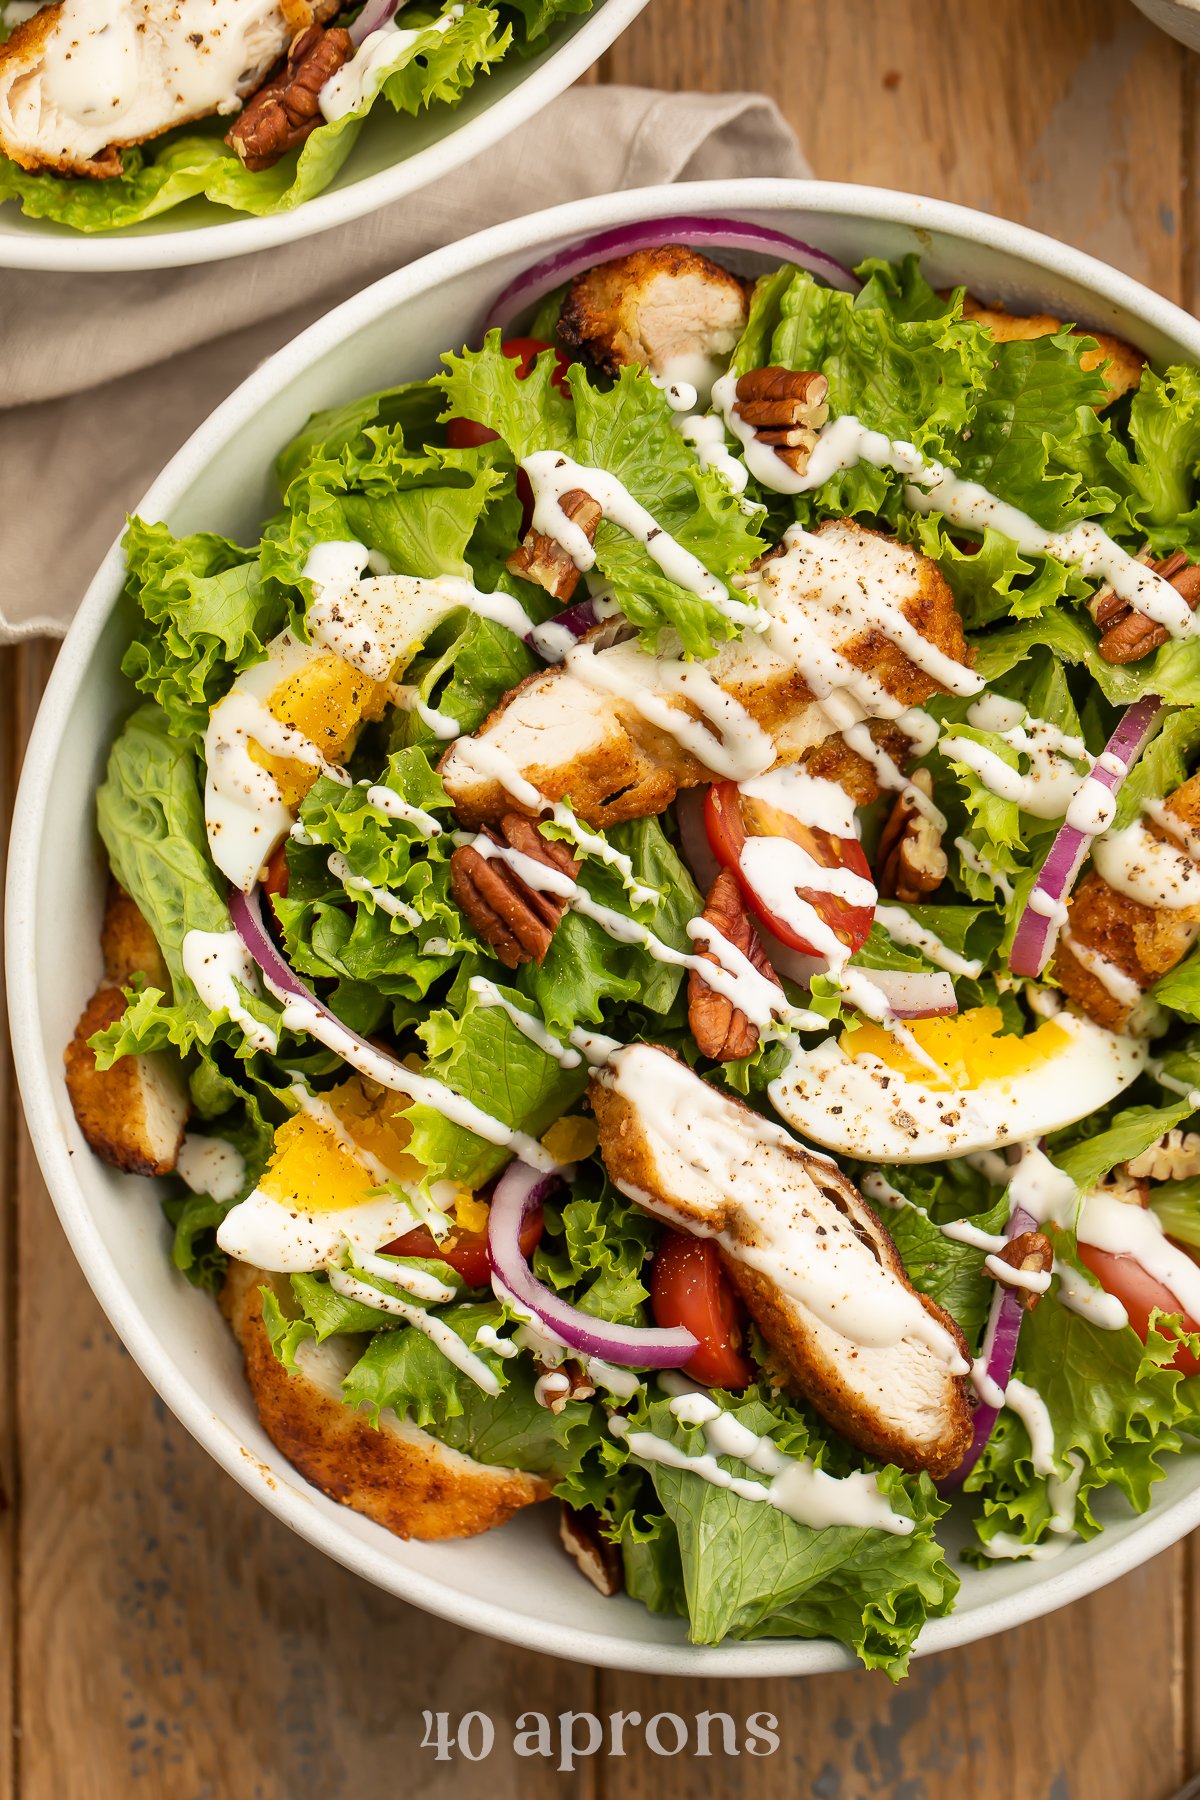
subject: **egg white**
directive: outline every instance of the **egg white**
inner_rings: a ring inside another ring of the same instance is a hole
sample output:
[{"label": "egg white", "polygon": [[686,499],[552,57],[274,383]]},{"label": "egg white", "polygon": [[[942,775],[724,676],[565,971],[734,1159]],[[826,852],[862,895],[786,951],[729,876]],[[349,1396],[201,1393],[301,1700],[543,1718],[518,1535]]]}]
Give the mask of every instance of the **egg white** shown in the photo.
[{"label": "egg white", "polygon": [[389,1194],[340,1208],[313,1212],[302,1211],[257,1189],[226,1215],[217,1231],[217,1243],[229,1256],[272,1272],[291,1273],[317,1270],[340,1258],[348,1246],[358,1256],[372,1253],[421,1222],[412,1206],[404,1198]]},{"label": "egg white", "polygon": [[1148,1062],[1148,1043],[1108,1032],[1085,1018],[1063,1013],[1057,1019],[1070,1039],[1054,1056],[1010,1077],[983,1081],[969,1090],[935,1088],[889,1067],[871,1054],[852,1059],[833,1036],[811,1051],[798,1046],[782,1075],[769,1085],[769,1097],[778,1113],[806,1138],[830,1151],[870,1162],[919,1163],[960,1156],[1034,1138],[1063,1127],[1105,1105],[1130,1084]]}]

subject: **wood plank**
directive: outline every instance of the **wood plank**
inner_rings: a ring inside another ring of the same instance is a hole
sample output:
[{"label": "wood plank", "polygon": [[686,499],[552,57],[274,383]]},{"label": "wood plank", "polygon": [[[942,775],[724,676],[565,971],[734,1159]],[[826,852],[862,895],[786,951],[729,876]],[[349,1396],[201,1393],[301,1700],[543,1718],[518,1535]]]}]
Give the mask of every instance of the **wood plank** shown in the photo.
[{"label": "wood plank", "polygon": [[[18,1740],[14,1732],[18,1655],[16,1624],[16,1564],[18,1544],[18,1491],[16,1397],[17,1337],[14,1300],[16,1289],[15,1242],[18,1197],[16,1146],[18,1107],[8,1035],[3,1031],[0,1044],[0,1800],[16,1800]],[[16,733],[15,660],[11,653],[0,653],[0,808],[0,834],[6,855],[11,805],[6,803],[14,790],[19,751]],[[0,1001],[5,977],[0,972]]]},{"label": "wood plank", "polygon": [[[497,1749],[486,1763],[488,1792],[503,1797],[564,1791],[552,1767],[515,1758],[504,1728],[528,1705],[550,1712],[593,1707],[594,1673],[500,1646],[428,1617],[376,1591],[296,1538],[228,1478],[167,1412],[117,1340],[70,1255],[22,1128],[17,1145],[18,1269],[12,1335],[19,1344],[20,1559],[16,1597],[20,1624],[20,1740],[20,1800],[126,1800],[134,1784],[147,1800],[279,1800],[341,1794],[379,1800],[395,1792],[398,1767],[407,1790],[432,1796],[461,1789],[463,1762],[439,1765],[419,1747],[422,1709],[484,1710],[497,1720]],[[20,703],[9,715],[23,740],[54,653],[42,645],[7,654],[20,670]],[[585,1800],[591,1777],[583,1772],[564,1790]]]},{"label": "wood plank", "polygon": [[779,102],[819,177],[901,188],[961,202],[1035,226],[1100,255],[1172,296],[1179,288],[1180,149],[1185,54],[1123,0],[1063,0],[1036,6],[1018,0],[841,0],[653,0],[602,61],[602,78],[674,89],[764,90]]},{"label": "wood plank", "polygon": [[[638,1707],[645,1718],[660,1710],[692,1717],[701,1706],[728,1712],[740,1724],[750,1712],[764,1710],[779,1717],[780,1750],[770,1758],[724,1765],[729,1782],[751,1782],[756,1800],[867,1800],[886,1794],[912,1800],[1010,1800],[1017,1794],[1036,1800],[1168,1800],[1184,1777],[1182,1691],[1184,1636],[1182,1569],[1185,1552],[1181,1546],[1091,1598],[1050,1617],[968,1648],[912,1663],[909,1678],[895,1687],[881,1674],[859,1672],[792,1681],[692,1683],[603,1673],[600,1708]],[[601,1768],[601,1800],[701,1800],[722,1782],[721,1764],[683,1756],[672,1760],[650,1754],[640,1743],[626,1762]]]}]

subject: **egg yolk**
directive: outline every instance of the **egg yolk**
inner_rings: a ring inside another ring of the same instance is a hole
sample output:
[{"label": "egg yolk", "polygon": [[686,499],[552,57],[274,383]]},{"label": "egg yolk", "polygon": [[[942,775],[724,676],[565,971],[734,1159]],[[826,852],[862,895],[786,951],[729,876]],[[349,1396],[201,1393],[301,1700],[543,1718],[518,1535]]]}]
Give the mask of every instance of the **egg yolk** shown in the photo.
[{"label": "egg yolk", "polygon": [[301,1112],[286,1121],[276,1130],[272,1157],[259,1185],[261,1192],[289,1207],[312,1213],[337,1210],[364,1202],[380,1184],[353,1152],[357,1144],[399,1180],[417,1180],[422,1174],[421,1166],[405,1149],[411,1131],[404,1116],[386,1111],[391,1096],[370,1097],[357,1081],[349,1081],[322,1097],[340,1121],[349,1144],[341,1139],[337,1131],[317,1116]]},{"label": "egg yolk", "polygon": [[561,1164],[576,1162],[584,1159],[596,1149],[598,1136],[595,1120],[579,1115],[561,1117],[550,1126],[541,1140],[543,1147]]},{"label": "egg yolk", "polygon": [[[266,708],[276,719],[306,736],[329,762],[340,763],[345,758],[363,721],[380,717],[386,702],[386,684],[373,682],[336,655],[318,655],[273,690]],[[273,755],[251,740],[247,748],[252,759],[272,775],[288,808],[296,808],[317,779],[320,771],[311,764]]]},{"label": "egg yolk", "polygon": [[913,1020],[905,1027],[922,1050],[944,1074],[941,1081],[899,1041],[880,1025],[867,1023],[841,1035],[840,1046],[850,1058],[871,1054],[893,1070],[926,1086],[967,1090],[1022,1075],[1060,1053],[1069,1042],[1069,1034],[1057,1020],[1047,1020],[1025,1037],[1003,1033],[1000,1008],[985,1005],[950,1017]]}]

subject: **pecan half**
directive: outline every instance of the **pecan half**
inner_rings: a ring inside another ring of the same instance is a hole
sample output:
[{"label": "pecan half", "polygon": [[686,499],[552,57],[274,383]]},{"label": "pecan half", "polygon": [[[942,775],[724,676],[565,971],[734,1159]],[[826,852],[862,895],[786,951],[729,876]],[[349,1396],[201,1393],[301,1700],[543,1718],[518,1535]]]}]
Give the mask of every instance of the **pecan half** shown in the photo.
[{"label": "pecan half", "polygon": [[[570,601],[581,573],[564,547],[552,536],[536,531],[531,527],[526,533],[521,545],[507,557],[506,566],[510,573],[540,586],[558,600]],[[560,508],[567,518],[582,529],[590,542],[594,542],[603,511],[600,505],[582,489],[570,489],[561,497]]]},{"label": "pecan half", "polygon": [[[1050,1241],[1042,1232],[1033,1231],[1020,1234],[1009,1241],[1002,1250],[996,1253],[997,1260],[1020,1272],[1031,1274],[1049,1274],[1053,1269],[1054,1253]],[[1034,1311],[1042,1296],[1040,1292],[1014,1285],[1014,1290],[1019,1296],[1025,1311]]]},{"label": "pecan half", "polygon": [[[1102,634],[1099,646],[1100,656],[1109,663],[1121,664],[1139,660],[1168,641],[1170,634],[1165,627],[1135,610],[1107,585],[1093,597],[1089,609]],[[1186,553],[1179,551],[1164,559],[1155,562],[1144,553],[1140,559],[1169,581],[1194,612],[1200,600],[1200,566],[1189,562]]]},{"label": "pecan half", "polygon": [[623,1566],[619,1548],[608,1540],[600,1530],[598,1516],[590,1509],[583,1510],[570,1507],[564,1501],[560,1513],[560,1539],[564,1548],[584,1576],[606,1597],[613,1597],[623,1587]]},{"label": "pecan half", "polygon": [[[880,896],[914,904],[936,889],[947,876],[948,860],[942,847],[940,827],[920,809],[907,789],[896,801],[881,834],[877,854],[877,885]],[[932,797],[932,780],[927,770],[919,769],[913,772],[911,784],[927,797]]]},{"label": "pecan half", "polygon": [[814,371],[794,371],[772,365],[746,372],[737,382],[734,412],[754,430],[761,443],[772,447],[783,462],[796,473],[803,473],[817,439],[817,433],[828,417],[828,381],[824,375]]},{"label": "pecan half", "polygon": [[[754,1053],[759,1041],[759,1030],[733,1002],[710,985],[695,969],[689,974],[688,1021],[701,1054],[719,1061],[737,1060]],[[750,960],[756,969],[783,990],[745,908],[737,880],[729,869],[720,871],[707,897],[703,918]],[[700,952],[704,959],[717,963],[718,959],[702,947]]]},{"label": "pecan half", "polygon": [[1166,1133],[1158,1142],[1125,1163],[1124,1170],[1129,1177],[1159,1181],[1188,1179],[1200,1174],[1200,1133],[1184,1131],[1180,1128],[1174,1128]]},{"label": "pecan half", "polygon": [[258,172],[273,166],[285,153],[299,145],[323,121],[318,99],[321,89],[353,54],[354,46],[347,29],[310,25],[293,39],[284,65],[248,102],[224,139],[248,170]]},{"label": "pecan half", "polygon": [[542,962],[567,905],[565,899],[531,886],[501,857],[491,857],[477,846],[482,842],[508,848],[574,880],[579,864],[562,842],[545,839],[530,818],[512,811],[501,818],[497,829],[485,828],[473,844],[458,847],[450,858],[450,885],[453,898],[480,936],[492,947],[503,964],[512,970],[529,961]]}]

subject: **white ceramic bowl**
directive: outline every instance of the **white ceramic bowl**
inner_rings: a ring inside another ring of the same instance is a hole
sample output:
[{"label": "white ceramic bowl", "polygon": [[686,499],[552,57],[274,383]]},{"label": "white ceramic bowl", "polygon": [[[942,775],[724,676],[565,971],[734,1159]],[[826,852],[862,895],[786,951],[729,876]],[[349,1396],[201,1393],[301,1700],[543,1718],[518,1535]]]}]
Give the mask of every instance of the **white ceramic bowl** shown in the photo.
[{"label": "white ceramic bowl", "polygon": [[[538,1508],[483,1538],[451,1545],[405,1544],[314,1490],[295,1473],[260,1429],[231,1339],[210,1298],[187,1287],[170,1266],[155,1194],[90,1156],[75,1124],[62,1079],[62,1050],[97,976],[102,874],[93,821],[93,794],[114,728],[132,699],[117,670],[129,627],[119,604],[123,559],[115,544],[81,605],[48,687],[26,759],[12,836],[7,952],[16,1065],[35,1147],[68,1237],[115,1329],[171,1409],[237,1480],[301,1535],[382,1588],[472,1628],[588,1663],[669,1673],[755,1675],[804,1673],[848,1666],[846,1653],[827,1641],[770,1641],[705,1649],[688,1646],[682,1622],[651,1615],[629,1599],[602,1600],[557,1552],[552,1509]],[[478,235],[397,273],[353,299],[264,364],[190,439],[137,509],[183,532],[208,527],[249,542],[272,505],[269,472],[274,454],[314,410],[429,371],[443,347],[471,338],[498,289],[535,258],[601,228],[678,211],[738,216],[782,227],[846,260],[919,251],[935,283],[968,282],[979,294],[1042,307],[1128,336],[1154,356],[1200,360],[1200,324],[1135,282],[1048,238],[970,210],[881,190],[804,182],[756,181],[637,191],[570,205]],[[1002,1563],[982,1574],[966,1569],[957,1611],[927,1627],[918,1647],[927,1654],[1008,1628],[1095,1589],[1139,1564],[1200,1522],[1200,1459],[1174,1458],[1150,1511],[1139,1519],[1114,1503],[1107,1531],[1050,1563]]]},{"label": "white ceramic bowl", "polygon": [[549,46],[530,59],[510,53],[492,74],[479,78],[455,107],[439,103],[416,118],[398,114],[385,104],[376,104],[342,169],[328,189],[293,210],[261,219],[196,198],[144,224],[102,234],[85,234],[50,221],[27,218],[14,201],[0,205],[0,267],[91,273],[181,267],[258,252],[344,224],[422,189],[483,152],[540,111],[600,58],[648,0],[595,0],[590,14],[566,20],[552,32]]},{"label": "white ceramic bowl", "polygon": [[1140,11],[1158,27],[1194,51],[1200,51],[1200,0],[1134,0]]}]

